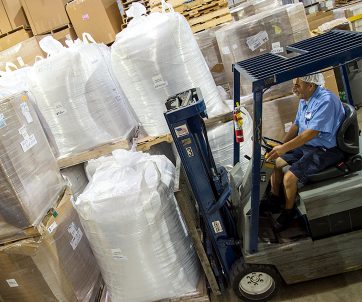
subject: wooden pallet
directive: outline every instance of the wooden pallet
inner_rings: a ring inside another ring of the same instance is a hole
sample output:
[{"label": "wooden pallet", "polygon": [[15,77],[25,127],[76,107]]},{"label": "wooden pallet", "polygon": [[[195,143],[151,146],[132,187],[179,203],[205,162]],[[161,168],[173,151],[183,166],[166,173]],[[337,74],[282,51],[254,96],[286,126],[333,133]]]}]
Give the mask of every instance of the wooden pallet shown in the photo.
[{"label": "wooden pallet", "polygon": [[199,24],[192,26],[191,27],[193,33],[201,32],[200,31],[215,27],[224,23],[233,21],[232,20],[232,16],[229,14],[213,19],[212,19],[204,23]]},{"label": "wooden pallet", "polygon": [[219,9],[215,11],[210,12],[206,14],[204,14],[198,17],[193,18],[189,20],[188,21],[191,27],[192,27],[198,24],[203,24],[209,21],[211,21],[224,16],[231,16],[229,12],[229,8],[228,7],[224,7],[226,8]]},{"label": "wooden pallet", "polygon": [[[0,238],[0,242],[0,246],[3,245],[9,244],[20,240],[42,236],[47,230],[46,227],[47,223],[52,215],[52,211],[50,210],[44,217],[39,225],[36,226],[32,226],[22,230],[19,230],[18,233],[12,236],[6,237]],[[70,197],[72,194],[71,190],[67,187],[64,192],[61,193],[59,198],[57,202],[56,203],[55,208],[66,198],[70,199]],[[1,237],[1,227],[0,229],[0,237]]]},{"label": "wooden pallet", "polygon": [[[71,155],[58,158],[58,165],[60,169],[76,165],[87,161],[93,159],[99,158],[99,157],[111,154],[113,150],[119,149],[123,149],[128,150],[132,147],[128,140],[120,140],[118,141],[110,142],[96,147],[92,149],[86,151]],[[138,140],[137,147],[137,151],[147,151],[154,145],[158,144],[162,142],[172,142],[172,138],[170,134],[166,134],[161,136],[151,137],[149,136]]]}]

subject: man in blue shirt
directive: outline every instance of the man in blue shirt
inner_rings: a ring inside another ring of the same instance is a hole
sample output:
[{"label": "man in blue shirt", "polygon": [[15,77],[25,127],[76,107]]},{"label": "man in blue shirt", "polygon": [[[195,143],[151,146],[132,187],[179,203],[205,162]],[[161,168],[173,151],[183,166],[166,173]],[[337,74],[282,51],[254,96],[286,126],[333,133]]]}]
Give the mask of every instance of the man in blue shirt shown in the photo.
[{"label": "man in blue shirt", "polygon": [[[283,140],[283,144],[276,146],[268,155],[268,160],[276,159],[276,164],[271,179],[271,193],[269,196],[269,202],[276,202],[278,199],[281,185],[283,182],[286,203],[284,209],[276,221],[276,230],[280,231],[286,228],[291,222],[295,214],[294,205],[295,199],[297,194],[298,184],[305,185],[308,181],[308,177],[329,167],[336,164],[343,159],[343,153],[337,148],[336,137],[337,132],[345,116],[344,108],[339,98],[331,92],[322,87],[324,80],[322,74],[314,74],[294,80],[293,93],[297,95],[300,99],[299,106],[295,121]],[[284,174],[281,169],[287,165],[291,165],[290,169]]]}]

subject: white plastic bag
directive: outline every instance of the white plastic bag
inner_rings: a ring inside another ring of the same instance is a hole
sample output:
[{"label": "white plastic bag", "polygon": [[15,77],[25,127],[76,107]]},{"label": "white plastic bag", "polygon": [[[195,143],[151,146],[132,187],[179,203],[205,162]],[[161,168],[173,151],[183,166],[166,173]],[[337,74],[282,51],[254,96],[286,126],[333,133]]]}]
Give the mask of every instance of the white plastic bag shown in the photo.
[{"label": "white plastic bag", "polygon": [[186,20],[181,14],[172,12],[166,13],[152,13],[145,17],[140,5],[132,4],[132,12],[128,12],[133,18],[127,28],[117,35],[116,41],[112,46],[112,65],[117,78],[129,101],[146,132],[150,135],[159,135],[169,132],[163,113],[166,111],[165,102],[169,97],[192,88],[200,87],[210,117],[226,112],[227,108],[220,98],[212,76],[189,26]]},{"label": "white plastic bag", "polygon": [[47,37],[39,43],[50,56],[46,59],[36,62],[32,69],[29,77],[30,89],[36,99],[37,105],[42,116],[47,134],[55,144],[54,148],[57,156],[80,152],[113,140],[128,138],[133,132],[137,125],[135,118],[131,112],[122,90],[114,79],[110,66],[110,51],[106,45],[78,41],[70,48],[64,47],[51,37]]},{"label": "white plastic bag", "polygon": [[81,218],[82,224],[101,269],[103,277],[111,296],[112,301],[155,301],[195,291],[199,277],[199,270],[197,258],[190,238],[184,225],[173,192],[173,188],[175,168],[165,156],[153,156],[146,154],[121,150],[116,150],[110,158],[99,159],[94,173],[88,186],[77,200],[75,206]]},{"label": "white plastic bag", "polygon": [[16,65],[10,62],[6,62],[6,72],[0,71],[0,98],[4,98],[10,96],[14,94],[23,92],[28,90],[27,74],[30,68],[26,67],[18,69]]}]

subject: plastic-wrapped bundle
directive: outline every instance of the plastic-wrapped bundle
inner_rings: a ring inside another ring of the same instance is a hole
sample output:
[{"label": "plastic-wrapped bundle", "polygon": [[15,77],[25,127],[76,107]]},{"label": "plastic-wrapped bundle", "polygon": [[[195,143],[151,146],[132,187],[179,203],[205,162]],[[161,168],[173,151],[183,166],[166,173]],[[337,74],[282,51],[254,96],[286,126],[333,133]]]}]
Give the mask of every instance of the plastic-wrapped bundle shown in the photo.
[{"label": "plastic-wrapped bundle", "polygon": [[165,156],[159,156],[121,150],[113,151],[113,161],[106,160],[103,164],[101,159],[89,184],[83,193],[78,198],[75,205],[86,233],[99,264],[112,301],[124,302],[141,301],[153,301],[176,296],[195,291],[199,276],[199,267],[196,255],[190,238],[184,225],[173,193],[175,168]]},{"label": "plastic-wrapped bundle", "polygon": [[[282,6],[269,11],[252,16],[223,27],[216,32],[216,36],[225,70],[228,81],[232,85],[233,79],[233,75],[231,67],[232,64],[255,56],[267,52],[272,52],[281,55],[286,55],[285,46],[310,37],[309,28],[303,5],[302,3]],[[290,84],[286,83],[278,86],[273,90],[271,89],[269,95],[267,94],[265,99],[286,95],[290,93]],[[249,95],[252,91],[251,82],[241,76],[241,95]]]},{"label": "plastic-wrapped bundle", "polygon": [[[225,123],[220,123],[208,129],[207,131],[210,145],[215,162],[217,166],[224,166],[229,172],[233,167],[233,145],[234,141],[233,137],[234,133],[234,125],[233,121]],[[246,170],[249,161],[244,156],[246,155],[250,157],[252,156],[252,142],[253,128],[252,119],[249,113],[245,108],[241,108],[243,115],[243,120],[244,142],[240,144],[240,162],[244,171]]]},{"label": "plastic-wrapped bundle", "polygon": [[112,46],[112,65],[119,82],[145,130],[150,135],[157,135],[169,132],[163,113],[167,110],[164,104],[169,97],[192,88],[200,88],[205,101],[209,116],[214,116],[225,112],[226,108],[219,96],[215,83],[194,37],[187,21],[181,14],[172,12],[168,13],[160,13],[156,12],[146,16],[140,16],[136,14],[126,29],[117,35],[116,41]]},{"label": "plastic-wrapped bundle", "polygon": [[282,5],[283,0],[250,0],[243,3],[242,3],[231,10],[230,12],[233,17],[235,21],[241,20],[246,18],[263,12],[272,10]]},{"label": "plastic-wrapped bundle", "polygon": [[43,216],[53,205],[57,201],[60,194],[64,187],[64,183],[58,169],[57,164],[36,114],[28,98],[26,93],[11,96],[0,101],[0,223],[0,238],[8,237],[18,233],[23,229],[36,224],[41,220]]},{"label": "plastic-wrapped bundle", "polygon": [[41,237],[31,238],[6,245],[0,246],[0,288],[1,295],[5,301],[38,302],[54,302],[58,301],[67,302],[82,302],[95,301],[101,285],[100,271],[80,223],[79,218],[70,200],[70,194],[66,193],[57,208],[57,217],[51,216],[45,224],[45,232]]},{"label": "plastic-wrapped bundle", "polygon": [[[8,62],[6,65],[6,72],[0,71],[0,99],[8,97],[14,94],[21,93],[28,90],[27,79],[27,75],[29,71],[29,67],[19,69],[13,64]],[[10,66],[15,66],[15,70],[12,72]]]},{"label": "plastic-wrapped bundle", "polygon": [[[295,119],[299,103],[299,98],[294,95],[290,95],[285,97],[269,101],[263,103],[263,112],[262,131],[262,135],[279,140],[282,140],[285,135],[288,131]],[[250,114],[253,114],[253,106],[252,102],[241,104],[247,109]]]},{"label": "plastic-wrapped bundle", "polygon": [[117,82],[113,77],[110,64],[110,51],[107,46],[95,43],[81,42],[70,48],[64,48],[61,44],[48,36],[46,40],[41,40],[41,45],[50,55],[47,59],[41,60],[34,65],[30,74],[30,90],[34,94],[40,113],[45,121],[44,127],[53,144],[58,156],[80,152],[115,139],[123,139],[128,137],[137,125],[126,99]]},{"label": "plastic-wrapped bundle", "polygon": [[222,86],[228,83],[226,79],[224,67],[222,63],[220,52],[217,42],[215,32],[223,26],[218,26],[213,28],[202,31],[194,35],[200,49],[208,66],[215,81],[216,85]]},{"label": "plastic-wrapped bundle", "polygon": [[[342,7],[334,10],[333,11],[335,18],[348,18],[362,14],[362,3],[356,3],[351,5]],[[351,23],[352,30],[357,31],[362,31],[362,20],[360,19],[352,22]]]},{"label": "plastic-wrapped bundle", "polygon": [[77,164],[79,165],[72,166],[61,170],[61,174],[65,177],[68,184],[72,190],[75,199],[76,198],[83,192],[88,183],[88,179],[85,172],[84,165],[85,164]]}]

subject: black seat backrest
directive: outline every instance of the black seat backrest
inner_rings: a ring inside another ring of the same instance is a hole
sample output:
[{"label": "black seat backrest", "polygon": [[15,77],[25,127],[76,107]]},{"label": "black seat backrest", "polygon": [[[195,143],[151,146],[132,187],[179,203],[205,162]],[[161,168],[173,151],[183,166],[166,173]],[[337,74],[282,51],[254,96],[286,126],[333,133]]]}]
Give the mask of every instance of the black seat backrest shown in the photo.
[{"label": "black seat backrest", "polygon": [[345,111],[345,118],[340,127],[337,133],[337,142],[338,148],[348,155],[355,155],[359,153],[359,129],[357,115],[355,108],[349,104],[343,103]]}]

